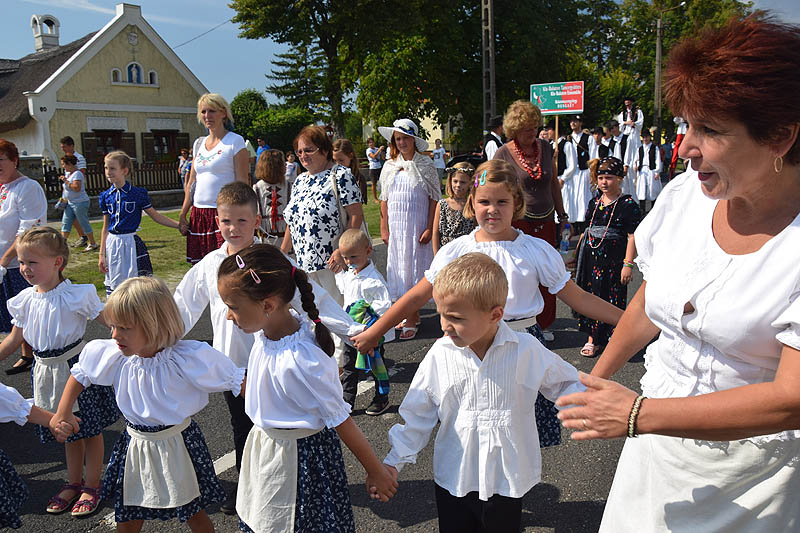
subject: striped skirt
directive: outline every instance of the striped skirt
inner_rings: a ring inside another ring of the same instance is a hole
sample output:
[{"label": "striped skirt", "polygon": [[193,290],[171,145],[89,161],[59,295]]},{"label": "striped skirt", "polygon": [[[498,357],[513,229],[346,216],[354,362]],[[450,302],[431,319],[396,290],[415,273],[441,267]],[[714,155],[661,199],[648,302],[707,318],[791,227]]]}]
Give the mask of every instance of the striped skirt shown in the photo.
[{"label": "striped skirt", "polygon": [[187,262],[194,264],[198,262],[209,253],[217,249],[223,244],[224,240],[218,227],[215,218],[217,214],[216,208],[200,208],[192,206],[189,233],[187,237]]}]

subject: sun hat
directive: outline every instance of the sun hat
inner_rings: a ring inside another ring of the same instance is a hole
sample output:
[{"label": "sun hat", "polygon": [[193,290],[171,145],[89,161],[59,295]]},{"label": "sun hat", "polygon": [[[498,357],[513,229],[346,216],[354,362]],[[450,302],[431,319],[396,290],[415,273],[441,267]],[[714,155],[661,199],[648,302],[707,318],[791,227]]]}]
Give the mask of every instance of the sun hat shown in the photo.
[{"label": "sun hat", "polygon": [[395,131],[414,137],[415,141],[416,149],[421,152],[427,150],[429,146],[428,142],[418,136],[418,127],[412,120],[404,118],[402,119],[394,120],[392,127],[386,127],[382,126],[378,128],[379,133],[388,141],[391,141],[392,136]]}]

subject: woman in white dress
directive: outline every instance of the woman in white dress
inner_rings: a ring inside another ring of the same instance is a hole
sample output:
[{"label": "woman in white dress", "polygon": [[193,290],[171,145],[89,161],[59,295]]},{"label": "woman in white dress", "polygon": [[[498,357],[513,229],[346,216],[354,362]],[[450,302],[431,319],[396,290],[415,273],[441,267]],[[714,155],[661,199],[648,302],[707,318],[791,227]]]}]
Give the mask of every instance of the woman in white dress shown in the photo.
[{"label": "woman in white dress", "polygon": [[[410,290],[421,279],[434,257],[431,241],[436,204],[441,197],[441,184],[432,160],[421,152],[427,150],[429,143],[419,137],[417,125],[409,119],[399,119],[394,122],[392,127],[379,127],[379,133],[391,143],[390,157],[383,166],[380,179],[381,237],[388,245],[387,268],[387,281],[390,295],[394,301]],[[419,322],[419,314],[416,310],[401,323],[402,330],[399,337],[402,341],[415,338]]]},{"label": "woman in white dress", "polygon": [[[709,31],[674,48],[665,79],[668,106],[688,119],[690,125],[680,149],[682,158],[690,159],[692,170],[672,180],[636,232],[637,262],[645,281],[629,306],[591,376],[582,378],[589,392],[560,398],[559,405],[576,404],[559,415],[576,439],[630,437],[623,448],[600,531],[788,531],[800,529],[800,430],[800,258],[800,109],[794,100],[800,89],[800,28],[757,18],[732,19],[723,29]],[[607,379],[657,334],[658,339],[647,347],[641,396]]]}]

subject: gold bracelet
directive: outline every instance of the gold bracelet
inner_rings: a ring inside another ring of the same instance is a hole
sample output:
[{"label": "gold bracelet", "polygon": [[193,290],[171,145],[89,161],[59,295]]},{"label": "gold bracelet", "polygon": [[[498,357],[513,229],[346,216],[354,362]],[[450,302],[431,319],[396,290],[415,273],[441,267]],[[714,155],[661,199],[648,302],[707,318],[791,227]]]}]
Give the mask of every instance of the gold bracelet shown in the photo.
[{"label": "gold bracelet", "polygon": [[634,438],[637,436],[636,427],[637,420],[642,402],[647,398],[641,395],[635,399],[629,415],[628,423],[627,438]]}]

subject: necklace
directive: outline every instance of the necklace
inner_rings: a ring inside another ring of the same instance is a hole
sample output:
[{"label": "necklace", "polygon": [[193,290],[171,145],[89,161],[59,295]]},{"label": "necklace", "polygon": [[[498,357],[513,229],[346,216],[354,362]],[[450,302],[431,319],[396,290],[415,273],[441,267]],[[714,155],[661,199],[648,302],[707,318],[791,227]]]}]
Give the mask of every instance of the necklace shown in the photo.
[{"label": "necklace", "polygon": [[512,143],[512,146],[522,166],[533,180],[540,180],[542,173],[539,154],[539,145],[538,140],[535,140],[533,144],[534,149],[533,162],[533,167],[529,164],[520,147],[515,138]]},{"label": "necklace", "polygon": [[[586,236],[587,234],[586,240],[589,247],[593,249],[599,248],[602,244],[607,234],[611,224],[615,210],[619,197],[611,203],[613,205],[611,213],[610,213],[606,227],[602,236],[597,244],[594,244],[595,240],[592,236],[590,231],[587,231]],[[601,204],[601,198],[596,203],[589,226],[591,229],[599,205]]]}]

